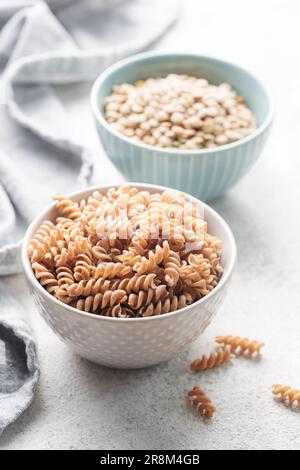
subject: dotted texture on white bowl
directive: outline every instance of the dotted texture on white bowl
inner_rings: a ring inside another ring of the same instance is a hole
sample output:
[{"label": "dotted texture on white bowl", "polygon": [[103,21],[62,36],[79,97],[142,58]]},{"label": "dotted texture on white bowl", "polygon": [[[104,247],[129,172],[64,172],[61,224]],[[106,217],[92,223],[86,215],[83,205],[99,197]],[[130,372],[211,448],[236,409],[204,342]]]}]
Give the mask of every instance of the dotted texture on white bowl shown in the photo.
[{"label": "dotted texture on white bowl", "polygon": [[153,365],[170,359],[186,348],[190,343],[198,338],[205,330],[218,310],[227,290],[228,282],[215,294],[211,296],[206,301],[199,304],[195,303],[187,310],[175,315],[161,316],[157,320],[143,321],[121,321],[117,319],[113,321],[100,317],[84,316],[69,310],[62,304],[54,303],[50,297],[41,294],[38,290],[31,289],[35,302],[42,316],[54,332],[76,353],[92,361],[109,367],[126,368],[139,368]]}]

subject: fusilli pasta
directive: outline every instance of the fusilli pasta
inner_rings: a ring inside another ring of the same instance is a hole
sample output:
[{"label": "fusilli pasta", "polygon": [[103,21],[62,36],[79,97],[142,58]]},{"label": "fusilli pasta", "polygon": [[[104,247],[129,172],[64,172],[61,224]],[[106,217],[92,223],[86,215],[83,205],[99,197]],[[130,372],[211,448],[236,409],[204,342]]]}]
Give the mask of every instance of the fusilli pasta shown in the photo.
[{"label": "fusilli pasta", "polygon": [[58,287],[59,286],[73,285],[75,281],[74,276],[72,269],[66,266],[61,266],[63,267],[57,267],[56,270],[56,275]]},{"label": "fusilli pasta", "polygon": [[292,407],[292,406],[296,405],[300,408],[300,390],[294,389],[290,386],[283,386],[279,384],[274,384],[273,387],[273,394],[279,397],[281,401]]},{"label": "fusilli pasta", "polygon": [[104,195],[97,191],[77,203],[61,195],[55,195],[57,216],[55,220],[43,222],[31,239],[28,252],[34,273],[41,284],[47,291],[61,301],[83,311],[118,318],[126,318],[159,315],[181,309],[208,294],[217,284],[222,274],[221,259],[221,241],[207,232],[207,226],[200,213],[198,206],[183,193],[179,194],[168,191],[152,194],[133,187],[122,186],[108,189]]},{"label": "fusilli pasta", "polygon": [[249,338],[242,338],[238,336],[237,337],[229,336],[219,336],[216,338],[216,342],[225,346],[229,346],[230,351],[235,354],[244,355],[245,353],[248,357],[252,357],[255,352],[258,356],[260,353],[261,348],[265,346],[265,343],[252,340],[247,339]]},{"label": "fusilli pasta", "polygon": [[194,385],[193,389],[188,392],[188,397],[191,403],[200,413],[206,417],[211,418],[215,412],[216,411],[215,407],[209,398],[206,394],[200,387]]},{"label": "fusilli pasta", "polygon": [[223,349],[221,348],[216,351],[212,353],[208,356],[204,355],[201,358],[197,359],[191,363],[191,370],[194,372],[203,371],[209,369],[215,368],[219,366],[227,363],[231,361],[231,354],[229,349]]},{"label": "fusilli pasta", "polygon": [[51,294],[55,292],[57,285],[58,287],[58,283],[57,279],[53,273],[48,270],[48,268],[43,265],[36,262],[32,264],[32,265],[36,278],[37,278],[42,286]]},{"label": "fusilli pasta", "polygon": [[78,300],[76,306],[80,310],[87,312],[94,312],[99,309],[103,309],[108,306],[111,307],[122,302],[126,302],[127,298],[125,291],[121,290],[117,290],[115,291],[106,291],[104,294],[100,293],[86,297],[86,298]]},{"label": "fusilli pasta", "polygon": [[63,196],[59,195],[54,195],[53,197],[57,202],[57,206],[58,210],[62,213],[60,214],[67,219],[70,219],[74,221],[78,221],[83,219],[84,215],[81,208],[78,203],[74,202],[71,200]]}]

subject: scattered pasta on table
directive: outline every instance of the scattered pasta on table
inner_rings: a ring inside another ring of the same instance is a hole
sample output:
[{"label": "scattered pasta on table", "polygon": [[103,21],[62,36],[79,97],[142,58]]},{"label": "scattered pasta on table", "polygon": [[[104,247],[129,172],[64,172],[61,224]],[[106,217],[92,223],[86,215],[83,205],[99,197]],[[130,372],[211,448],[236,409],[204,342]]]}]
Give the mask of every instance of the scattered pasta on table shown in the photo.
[{"label": "scattered pasta on table", "polygon": [[223,347],[228,347],[233,354],[240,355],[246,355],[251,358],[254,354],[259,355],[261,351],[262,347],[264,347],[265,343],[254,340],[249,340],[248,338],[244,338],[237,336],[235,337],[227,335],[229,336],[220,336],[216,337],[216,342],[225,346]]},{"label": "scattered pasta on table", "polygon": [[216,409],[209,397],[206,394],[199,386],[194,386],[188,393],[188,398],[192,405],[193,406],[204,416],[208,418],[212,418],[216,410]]},{"label": "scattered pasta on table", "polygon": [[279,399],[287,405],[291,407],[296,407],[294,406],[300,407],[300,390],[294,389],[290,386],[283,386],[279,384],[274,384],[273,387],[273,394],[279,397]]},{"label": "scattered pasta on table", "polygon": [[215,368],[230,362],[232,357],[230,350],[226,348],[226,349],[219,348],[218,350],[212,353],[208,356],[204,355],[200,358],[193,361],[190,367],[193,372],[203,371],[209,369]]}]

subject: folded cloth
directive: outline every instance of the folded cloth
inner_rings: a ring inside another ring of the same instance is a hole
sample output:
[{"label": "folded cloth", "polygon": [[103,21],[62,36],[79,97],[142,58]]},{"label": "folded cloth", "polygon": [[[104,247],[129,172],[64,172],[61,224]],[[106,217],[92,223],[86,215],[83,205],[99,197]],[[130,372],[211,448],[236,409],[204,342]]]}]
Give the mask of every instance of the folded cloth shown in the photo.
[{"label": "folded cloth", "polygon": [[0,303],[1,307],[0,314],[0,435],[8,424],[17,418],[29,405],[33,399],[35,390],[39,375],[35,344],[31,331],[26,322],[22,317],[23,312],[21,307],[14,299],[7,295],[7,293],[0,285]]},{"label": "folded cloth", "polygon": [[[64,109],[55,92],[55,85],[93,80],[102,70],[117,59],[146,48],[163,33],[175,19],[177,14],[177,0],[52,0],[47,2],[30,0],[2,0],[0,4],[0,275],[14,274],[21,271],[20,253],[21,239],[27,226],[35,215],[47,202],[51,193],[73,191],[80,186],[87,184],[92,172],[93,162],[91,150],[80,141],[70,124]],[[35,344],[30,330],[22,317],[22,308],[11,299],[0,284],[0,432],[22,412],[32,400],[39,372],[36,359]]]},{"label": "folded cloth", "polygon": [[47,4],[40,1],[8,1],[0,3],[0,72],[2,79],[0,118],[0,213],[0,275],[15,273],[21,271],[19,251],[20,239],[28,222],[45,203],[52,192],[73,190],[87,183],[92,169],[92,158],[90,150],[84,146],[71,127],[62,105],[56,95],[53,85],[93,80],[101,70],[117,59],[145,48],[161,35],[174,20],[177,13],[177,0],[87,0],[83,1],[67,0],[52,1]]}]

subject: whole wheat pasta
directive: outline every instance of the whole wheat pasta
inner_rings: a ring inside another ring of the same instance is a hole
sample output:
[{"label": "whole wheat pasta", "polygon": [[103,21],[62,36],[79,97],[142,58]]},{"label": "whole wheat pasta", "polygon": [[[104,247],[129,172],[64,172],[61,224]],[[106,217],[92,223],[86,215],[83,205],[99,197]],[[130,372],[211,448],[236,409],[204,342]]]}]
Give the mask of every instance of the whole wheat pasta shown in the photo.
[{"label": "whole wheat pasta", "polygon": [[29,255],[31,258],[32,262],[42,260],[43,256],[45,255],[47,251],[50,251],[50,247],[49,240],[51,231],[55,228],[54,224],[50,221],[45,221],[36,232],[30,242],[29,247]]},{"label": "whole wheat pasta", "polygon": [[107,263],[99,264],[96,268],[94,274],[94,279],[100,279],[98,278],[107,279],[112,279],[114,278],[123,277],[131,273],[131,268],[127,266],[125,266],[121,263],[116,263],[110,262],[112,263]]},{"label": "whole wheat pasta", "polygon": [[281,401],[285,403],[291,407],[296,406],[300,407],[300,390],[294,389],[290,386],[283,386],[279,384],[274,384],[272,393],[280,398]]},{"label": "whole wheat pasta", "polygon": [[[131,266],[133,267],[141,263],[142,259],[142,257],[140,254],[136,254],[136,252],[127,250],[126,251],[125,249],[123,253],[119,255],[119,261],[125,265]],[[148,247],[148,242],[147,245]]]},{"label": "whole wheat pasta", "polygon": [[[128,297],[128,303],[131,308],[135,310],[140,309],[149,305],[153,305],[153,309],[159,305],[159,303],[163,302],[168,295],[167,289],[165,285],[161,285],[154,289],[149,288],[146,290],[140,290],[138,294],[131,293]],[[142,315],[145,316],[147,315]]]},{"label": "whole wheat pasta", "polygon": [[119,303],[126,302],[127,298],[125,291],[119,290],[114,291],[107,291],[103,294],[99,293],[93,296],[89,296],[83,299],[79,299],[76,305],[78,309],[88,312],[96,312],[99,308],[103,309],[107,306],[111,307]]},{"label": "whole wheat pasta", "polygon": [[140,310],[140,316],[150,316],[163,314],[172,312],[183,308],[192,303],[194,301],[190,293],[186,293],[179,296],[174,295],[164,300],[160,300],[157,302],[149,303],[149,305],[144,305]]},{"label": "whole wheat pasta", "polygon": [[128,303],[131,308],[135,310],[139,310],[142,306],[146,306],[150,304],[154,298],[155,296],[155,292],[153,289],[149,289],[146,291],[142,291],[142,290],[137,294],[130,294],[128,298]]},{"label": "whole wheat pasta", "polygon": [[209,369],[215,368],[219,366],[230,362],[232,357],[229,349],[223,349],[221,348],[216,351],[212,353],[208,356],[204,355],[200,358],[192,362],[190,367],[193,372],[203,371]]},{"label": "whole wheat pasta", "polygon": [[129,244],[129,249],[135,256],[140,255],[140,256],[145,255],[148,249],[148,240],[144,239],[144,238],[137,235],[135,235],[132,239],[130,245]]},{"label": "whole wheat pasta", "polygon": [[77,283],[75,282],[68,286],[67,289],[68,295],[72,297],[78,297],[82,296],[86,297],[100,293],[104,293],[108,290],[117,290],[113,288],[112,289],[112,285],[110,281],[105,279],[99,278],[101,279],[95,279],[83,280]]},{"label": "whole wheat pasta", "polygon": [[123,307],[119,304],[115,305],[115,306],[104,309],[102,314],[105,316],[107,316],[115,318],[132,318],[134,317],[134,313],[131,309],[127,307]]},{"label": "whole wheat pasta", "polygon": [[157,287],[155,283],[156,275],[155,273],[151,273],[149,274],[139,275],[135,275],[129,279],[125,279],[120,281],[120,285],[121,287],[122,283],[127,283],[126,288],[125,287],[126,292],[131,291],[137,293],[142,290],[143,291],[147,291],[150,289],[154,289]]},{"label": "whole wheat pasta", "polygon": [[94,257],[99,263],[104,262],[110,262],[112,261],[112,257],[111,256],[105,249],[105,248],[99,245],[97,245],[92,247],[92,253]]},{"label": "whole wheat pasta", "polygon": [[153,271],[161,262],[169,256],[170,252],[170,248],[168,242],[163,240],[163,246],[157,245],[154,251],[150,251],[148,257],[142,257],[141,261],[136,263],[133,268],[139,275]]},{"label": "whole wheat pasta", "polygon": [[55,287],[54,294],[55,292],[55,297],[62,302],[66,304],[71,304],[73,300],[74,299],[70,296],[69,295],[67,289],[67,285],[62,285],[64,286],[59,286]]},{"label": "whole wheat pasta", "polygon": [[59,239],[64,240],[67,244],[72,241],[74,241],[80,237],[85,237],[85,231],[84,226],[82,226],[80,222],[76,222],[70,219],[63,217],[59,217],[57,220],[57,224],[54,230],[51,231],[53,243]]},{"label": "whole wheat pasta", "polygon": [[78,203],[74,202],[71,200],[63,196],[59,195],[54,195],[53,197],[57,202],[57,207],[63,217],[76,221],[83,219],[83,213]]},{"label": "whole wheat pasta", "polygon": [[76,281],[89,280],[90,278],[93,274],[96,268],[93,266],[92,259],[92,253],[82,253],[77,256],[77,259],[75,263],[74,270],[74,277]]},{"label": "whole wheat pasta", "polygon": [[35,261],[32,265],[36,278],[38,279],[40,283],[49,293],[54,294],[55,290],[58,285],[58,283],[57,279],[53,273],[48,270],[48,268],[43,265],[36,262]]},{"label": "whole wheat pasta", "polygon": [[216,411],[215,407],[209,398],[206,394],[200,387],[196,386],[194,386],[188,393],[188,397],[191,403],[200,413],[206,417],[211,418],[215,412]]},{"label": "whole wheat pasta", "polygon": [[74,261],[77,257],[84,253],[88,250],[89,246],[87,239],[83,238],[82,238],[74,240],[68,243],[67,247],[62,248],[60,253],[55,256],[54,260],[56,264],[56,266],[60,267],[63,266],[68,265]]},{"label": "whole wheat pasta", "polygon": [[216,338],[216,342],[225,346],[229,346],[230,351],[235,354],[244,355],[245,353],[248,357],[252,357],[255,352],[258,356],[260,353],[261,348],[265,346],[265,343],[252,340],[247,339],[249,338],[242,338],[238,336],[237,337],[229,336],[219,336]]},{"label": "whole wheat pasta", "polygon": [[74,276],[72,269],[66,266],[64,266],[56,268],[56,275],[58,287],[59,286],[73,285],[75,281]]},{"label": "whole wheat pasta", "polygon": [[55,195],[57,216],[54,220],[43,222],[31,239],[28,251],[34,273],[41,284],[48,292],[59,300],[83,311],[119,318],[127,318],[160,315],[183,308],[208,294],[217,284],[222,276],[221,255],[221,241],[216,237],[208,233],[206,224],[202,217],[198,206],[183,193],[168,191],[152,194],[133,187],[122,186],[117,188],[110,188],[103,194],[98,191],[93,192],[90,196],[77,202],[60,195]]},{"label": "whole wheat pasta", "polygon": [[173,251],[170,251],[169,255],[165,258],[164,263],[164,272],[166,284],[171,287],[177,286],[176,285],[180,276],[180,270],[181,262],[179,254]]}]

